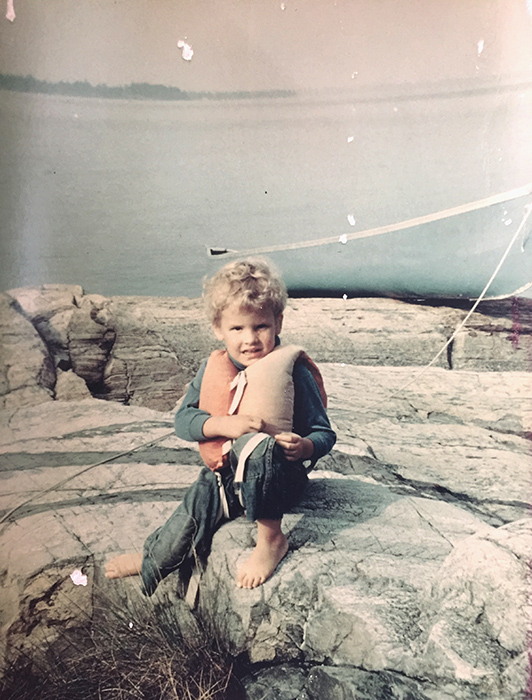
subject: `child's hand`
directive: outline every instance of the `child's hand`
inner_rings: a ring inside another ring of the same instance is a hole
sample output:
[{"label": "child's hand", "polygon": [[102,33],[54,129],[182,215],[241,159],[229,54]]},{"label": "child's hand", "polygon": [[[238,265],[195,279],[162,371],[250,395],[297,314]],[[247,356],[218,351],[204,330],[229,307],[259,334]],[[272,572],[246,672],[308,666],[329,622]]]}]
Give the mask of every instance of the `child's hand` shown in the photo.
[{"label": "child's hand", "polygon": [[290,461],[296,461],[300,459],[307,459],[311,458],[314,451],[314,443],[308,438],[304,438],[295,433],[286,433],[280,433],[274,436],[277,443],[282,447],[287,460]]},{"label": "child's hand", "polygon": [[224,437],[230,439],[236,439],[247,433],[256,432],[261,432],[264,428],[264,423],[262,419],[258,417],[246,415],[233,415],[229,416],[212,416],[203,424],[203,432],[206,438]]}]

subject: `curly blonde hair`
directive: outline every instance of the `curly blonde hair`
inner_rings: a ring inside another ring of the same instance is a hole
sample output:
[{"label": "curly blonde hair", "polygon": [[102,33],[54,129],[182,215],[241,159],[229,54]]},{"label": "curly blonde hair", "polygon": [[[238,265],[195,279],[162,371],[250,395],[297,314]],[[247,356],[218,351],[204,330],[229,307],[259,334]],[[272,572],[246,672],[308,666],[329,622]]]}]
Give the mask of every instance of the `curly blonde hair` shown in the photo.
[{"label": "curly blonde hair", "polygon": [[276,318],[282,314],[286,306],[287,300],[287,291],[284,283],[280,275],[272,264],[261,258],[247,258],[233,261],[227,264],[215,273],[212,278],[204,280],[203,295],[207,316],[213,325],[220,325],[222,311],[234,303],[245,309],[270,309]]}]

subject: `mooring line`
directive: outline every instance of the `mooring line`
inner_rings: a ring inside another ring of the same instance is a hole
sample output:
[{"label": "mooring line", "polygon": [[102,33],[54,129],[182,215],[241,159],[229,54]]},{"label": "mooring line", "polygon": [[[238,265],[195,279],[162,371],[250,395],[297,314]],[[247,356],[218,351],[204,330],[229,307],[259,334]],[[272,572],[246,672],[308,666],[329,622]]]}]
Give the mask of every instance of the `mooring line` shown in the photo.
[{"label": "mooring line", "polygon": [[[509,243],[493,273],[479,296],[465,317],[444,345],[428,364],[423,367],[414,377],[384,398],[385,401],[390,400],[410,386],[428,371],[451,344],[459,333],[464,327],[486,294],[520,235],[532,211],[532,203],[524,207],[524,214],[520,224]],[[371,407],[382,403],[383,399],[368,404],[360,409],[362,412],[374,410]]]},{"label": "mooring line", "polygon": [[149,448],[175,434],[173,430],[156,439],[140,444],[135,447],[92,464],[86,467],[72,475],[58,482],[47,488],[35,493],[29,498],[23,502],[15,506],[0,518],[0,525],[7,521],[16,511],[40,497],[57,489],[72,480],[94,468],[113,461],[119,458],[129,455],[142,448]]},{"label": "mooring line", "polygon": [[[444,219],[467,213],[517,199],[532,194],[532,181],[523,186],[509,191],[429,214],[420,216],[393,224],[389,224],[356,232],[352,231],[341,236],[342,242],[346,242],[400,231],[408,228],[412,228]],[[339,241],[338,234],[336,236],[305,240],[303,241],[265,246],[241,250],[224,249],[216,254],[210,253],[212,257],[239,256],[260,255],[275,252],[301,249],[335,243]],[[217,248],[207,246],[207,251],[213,251]]]}]

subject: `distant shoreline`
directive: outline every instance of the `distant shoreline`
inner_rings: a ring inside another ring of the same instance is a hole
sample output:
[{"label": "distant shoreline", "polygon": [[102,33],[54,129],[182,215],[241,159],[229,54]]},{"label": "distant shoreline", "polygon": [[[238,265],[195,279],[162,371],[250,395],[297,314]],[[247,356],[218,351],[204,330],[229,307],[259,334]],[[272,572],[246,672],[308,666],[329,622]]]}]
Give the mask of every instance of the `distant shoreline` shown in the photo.
[{"label": "distant shoreline", "polygon": [[[88,98],[166,101],[170,102],[210,100],[217,101],[229,100],[286,99],[306,95],[320,98],[330,104],[338,100],[338,91],[332,87],[330,91],[298,90],[290,89],[223,91],[187,91],[177,87],[143,82],[117,86],[111,86],[103,84],[94,85],[85,80],[72,82],[63,81],[53,82],[38,79],[28,75],[0,74],[0,89],[20,93],[41,94]],[[441,81],[436,83],[398,84],[394,83],[357,87],[354,93],[349,93],[349,101],[361,103],[376,103],[393,101],[436,100],[471,97],[478,97],[486,95],[511,93],[532,88],[532,74],[528,73],[511,76],[491,76],[481,81],[477,80]]]},{"label": "distant shoreline", "polygon": [[86,81],[66,82],[62,81],[58,83],[40,80],[28,75],[22,76],[0,74],[0,89],[23,93],[33,93],[79,97],[122,99],[163,100],[168,101],[213,100],[233,100],[267,98],[291,98],[297,93],[292,90],[270,90],[248,91],[214,92],[196,92],[184,91],[176,87],[145,83],[133,83],[123,86],[93,85]]}]

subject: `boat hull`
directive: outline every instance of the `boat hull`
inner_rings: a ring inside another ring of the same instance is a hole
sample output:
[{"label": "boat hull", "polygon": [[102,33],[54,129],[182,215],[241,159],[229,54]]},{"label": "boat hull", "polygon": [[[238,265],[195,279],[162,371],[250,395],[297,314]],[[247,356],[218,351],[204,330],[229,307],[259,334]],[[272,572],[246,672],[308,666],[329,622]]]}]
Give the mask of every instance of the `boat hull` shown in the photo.
[{"label": "boat hull", "polygon": [[319,241],[258,248],[241,251],[211,252],[213,265],[219,266],[230,259],[253,255],[265,256],[279,268],[291,293],[321,293],[353,296],[378,295],[406,298],[476,298],[482,294],[495,271],[500,266],[486,294],[487,298],[507,297],[523,291],[532,285],[532,221],[528,217],[532,196],[526,191],[521,196],[469,211],[428,221],[383,232],[375,231],[346,234]]}]

